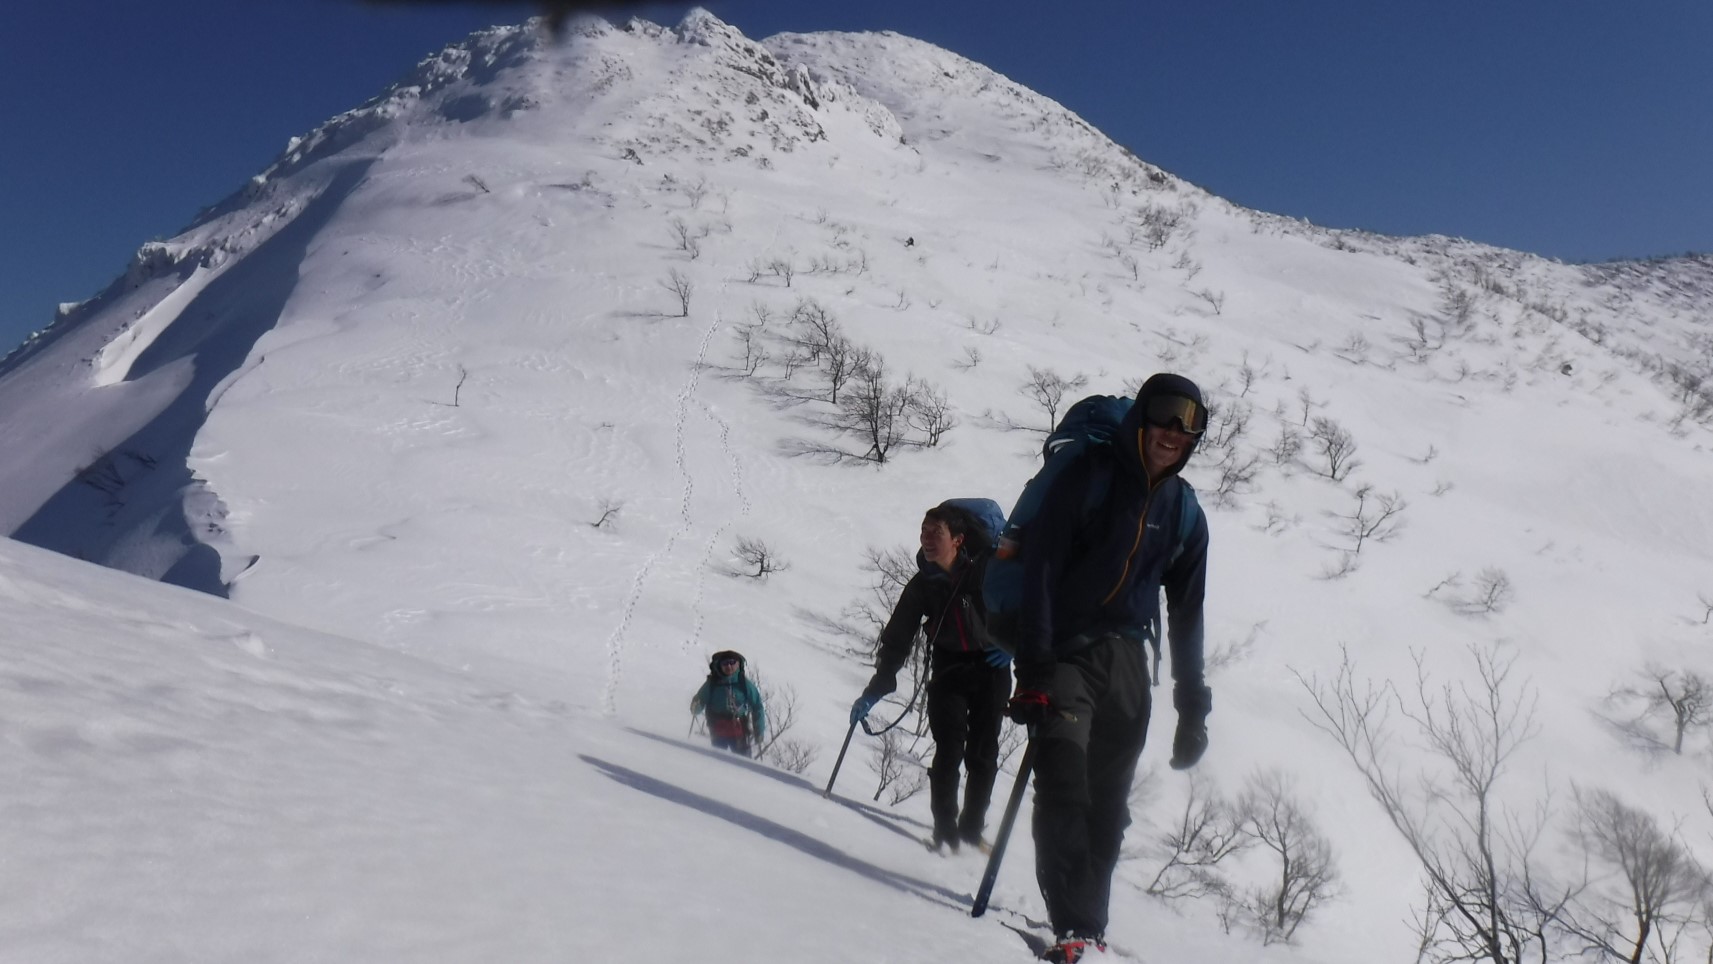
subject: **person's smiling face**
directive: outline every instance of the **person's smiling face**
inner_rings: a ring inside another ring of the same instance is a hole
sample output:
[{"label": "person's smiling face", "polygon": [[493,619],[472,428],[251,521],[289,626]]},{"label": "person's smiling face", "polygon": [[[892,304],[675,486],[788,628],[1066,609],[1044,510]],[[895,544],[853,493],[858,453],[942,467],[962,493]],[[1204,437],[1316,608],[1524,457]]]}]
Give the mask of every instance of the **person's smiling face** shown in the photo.
[{"label": "person's smiling face", "polygon": [[1147,474],[1151,481],[1157,481],[1173,466],[1183,459],[1194,439],[1191,435],[1174,427],[1147,426],[1143,431],[1139,446]]},{"label": "person's smiling face", "polygon": [[920,532],[920,544],[924,557],[949,571],[956,560],[958,551],[962,541],[961,537],[953,537],[945,522],[929,518],[924,518]]}]

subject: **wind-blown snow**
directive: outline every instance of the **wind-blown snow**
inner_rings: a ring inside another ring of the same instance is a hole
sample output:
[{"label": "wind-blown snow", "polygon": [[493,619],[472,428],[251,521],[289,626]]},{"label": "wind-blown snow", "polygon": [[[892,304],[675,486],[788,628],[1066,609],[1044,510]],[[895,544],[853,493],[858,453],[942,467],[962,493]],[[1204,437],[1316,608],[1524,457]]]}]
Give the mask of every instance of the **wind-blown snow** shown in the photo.
[{"label": "wind-blown snow", "polygon": [[[1139,892],[1159,864],[1142,854],[1121,867],[1112,937],[1144,959],[1369,961],[1378,947],[1408,954],[1417,869],[1349,765],[1307,719],[1302,677],[1328,678],[1347,649],[1362,675],[1412,684],[1416,652],[1437,679],[1468,679],[1471,647],[1498,648],[1539,691],[1542,732],[1517,759],[1506,789],[1525,808],[1546,783],[1613,787],[1664,818],[1704,825],[1696,760],[1636,756],[1593,717],[1605,694],[1650,662],[1705,674],[1713,564],[1706,411],[1671,376],[1713,362],[1706,260],[1586,268],[1454,241],[1335,232],[1237,208],[1135,158],[1058,105],[950,52],[892,34],[783,35],[759,44],[701,11],[677,27],[583,25],[558,44],[520,27],[479,33],[373,101],[294,141],[275,165],[176,239],[145,246],[129,274],[0,364],[0,550],[0,618],[6,619],[0,793],[8,865],[0,944],[15,960],[557,960],[606,952],[648,961],[771,960],[1027,959],[1027,945],[1002,925],[1041,919],[1026,828],[1014,840],[990,921],[963,917],[981,863],[922,850],[926,797],[871,807],[870,741],[858,733],[832,802],[819,797],[867,669],[834,627],[870,592],[865,551],[909,544],[922,509],[952,495],[1012,500],[1030,472],[1047,414],[1019,392],[1035,366],[1120,394],[1157,369],[1188,373],[1247,431],[1228,450],[1208,442],[1189,470],[1211,517],[1212,748],[1199,773],[1231,793],[1258,767],[1286,770],[1335,842],[1345,886],[1288,949],[1222,933],[1211,906],[1161,904]],[[855,342],[944,393],[959,422],[937,447],[899,450],[883,467],[792,456],[805,443],[864,448],[818,428],[812,363],[785,379],[789,315],[810,298]],[[798,700],[794,736],[820,751],[802,776],[711,754],[686,736],[686,705],[713,650],[732,647]],[[1313,444],[1280,463],[1275,442],[1319,417],[1348,429],[1363,463],[1341,481],[1324,478]],[[1395,538],[1369,543],[1338,578],[1361,485],[1406,504]],[[1182,775],[1153,772],[1130,839],[1141,848],[1182,805]],[[1478,617],[1449,606],[1486,569],[1507,574],[1515,602]],[[738,539],[761,539],[790,565],[762,581],[736,573]],[[1154,767],[1173,717],[1162,699],[1144,767]],[[744,378],[744,329],[771,355]],[[1253,460],[1253,478],[1219,497],[1222,475]],[[670,273],[695,286],[682,317]],[[84,565],[72,555],[201,593]]]}]

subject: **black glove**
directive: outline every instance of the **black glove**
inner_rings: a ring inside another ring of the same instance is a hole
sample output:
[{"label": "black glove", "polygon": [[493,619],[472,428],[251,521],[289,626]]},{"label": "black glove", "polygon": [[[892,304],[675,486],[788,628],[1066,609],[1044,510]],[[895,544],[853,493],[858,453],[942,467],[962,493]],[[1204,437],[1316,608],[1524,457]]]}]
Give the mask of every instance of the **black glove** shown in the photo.
[{"label": "black glove", "polygon": [[1032,726],[1046,721],[1052,706],[1050,690],[1053,676],[1053,664],[1040,665],[1019,663],[1015,665],[1016,689],[1008,704],[1007,714],[1017,725]]},{"label": "black glove", "polygon": [[1174,706],[1178,714],[1178,721],[1174,735],[1170,767],[1176,770],[1185,770],[1194,766],[1204,754],[1208,745],[1208,735],[1205,721],[1211,710],[1211,692],[1205,685],[1180,683],[1174,687]]},{"label": "black glove", "polygon": [[1194,766],[1201,758],[1208,746],[1208,735],[1204,720],[1184,716],[1180,715],[1173,739],[1172,756],[1169,762],[1170,767],[1175,770],[1185,770]]},{"label": "black glove", "polygon": [[1006,714],[1018,725],[1033,726],[1045,721],[1051,708],[1051,701],[1048,694],[1039,690],[1023,688],[1020,686],[1010,699]]}]

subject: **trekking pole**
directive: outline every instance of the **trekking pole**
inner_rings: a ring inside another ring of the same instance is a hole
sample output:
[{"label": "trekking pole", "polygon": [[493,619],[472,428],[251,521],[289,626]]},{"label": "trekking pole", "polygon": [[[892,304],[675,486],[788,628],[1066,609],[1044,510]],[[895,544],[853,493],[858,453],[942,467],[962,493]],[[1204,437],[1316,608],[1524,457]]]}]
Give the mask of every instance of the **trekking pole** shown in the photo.
[{"label": "trekking pole", "polygon": [[1007,845],[1032,769],[1036,748],[1032,726],[1018,773],[992,847],[988,862],[971,910],[971,916],[979,918],[985,913]]},{"label": "trekking pole", "polygon": [[828,782],[822,796],[830,799],[833,787],[852,738],[859,721],[853,720],[848,729]]}]

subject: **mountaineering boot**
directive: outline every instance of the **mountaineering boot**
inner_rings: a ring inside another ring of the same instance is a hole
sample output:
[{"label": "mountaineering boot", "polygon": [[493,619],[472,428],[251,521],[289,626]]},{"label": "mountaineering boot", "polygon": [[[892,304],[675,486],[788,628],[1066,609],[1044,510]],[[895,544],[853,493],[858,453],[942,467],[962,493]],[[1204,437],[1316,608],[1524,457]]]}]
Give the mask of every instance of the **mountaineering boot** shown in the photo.
[{"label": "mountaineering boot", "polygon": [[1062,936],[1042,953],[1041,959],[1052,964],[1078,964],[1090,950],[1105,951],[1105,943],[1098,937],[1082,937],[1071,934]]}]

